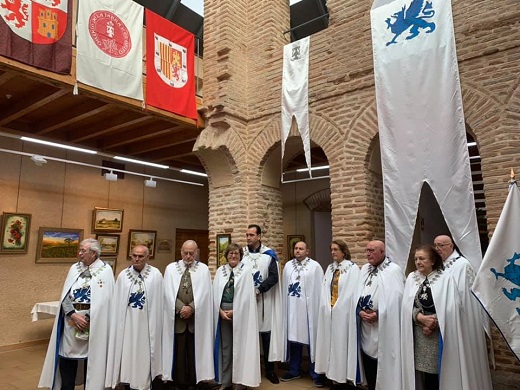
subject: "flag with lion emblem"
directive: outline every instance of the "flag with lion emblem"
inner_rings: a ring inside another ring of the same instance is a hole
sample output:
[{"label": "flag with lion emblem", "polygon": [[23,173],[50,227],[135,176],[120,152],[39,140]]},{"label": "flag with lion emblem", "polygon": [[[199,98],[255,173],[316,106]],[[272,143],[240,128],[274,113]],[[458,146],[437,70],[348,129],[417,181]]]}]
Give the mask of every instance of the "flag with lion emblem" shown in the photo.
[{"label": "flag with lion emblem", "polygon": [[72,58],[72,0],[0,0],[0,14],[2,18],[0,22],[0,55],[46,70],[62,74],[70,74]]}]

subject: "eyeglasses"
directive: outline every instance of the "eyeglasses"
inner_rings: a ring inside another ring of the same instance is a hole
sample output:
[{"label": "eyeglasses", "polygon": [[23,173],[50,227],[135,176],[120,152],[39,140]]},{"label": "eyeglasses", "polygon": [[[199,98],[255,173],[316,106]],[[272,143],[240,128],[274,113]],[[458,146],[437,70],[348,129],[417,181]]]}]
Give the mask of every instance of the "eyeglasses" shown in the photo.
[{"label": "eyeglasses", "polygon": [[228,256],[235,256],[239,257],[240,255],[240,253],[238,252],[230,252],[229,251]]},{"label": "eyeglasses", "polygon": [[78,252],[81,253],[91,253],[93,252],[89,249],[80,248]]},{"label": "eyeglasses", "polygon": [[451,245],[450,243],[435,243],[434,246],[436,248],[440,248],[442,249],[443,247]]},{"label": "eyeglasses", "polygon": [[374,253],[375,251],[375,249],[373,248],[368,248],[364,251],[367,253]]}]

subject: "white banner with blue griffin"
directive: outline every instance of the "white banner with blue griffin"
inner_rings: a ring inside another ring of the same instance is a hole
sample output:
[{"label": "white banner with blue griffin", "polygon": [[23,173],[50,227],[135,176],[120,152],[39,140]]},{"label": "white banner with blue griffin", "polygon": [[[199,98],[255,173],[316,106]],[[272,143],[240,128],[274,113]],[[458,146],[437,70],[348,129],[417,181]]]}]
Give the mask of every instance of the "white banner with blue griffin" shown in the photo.
[{"label": "white banner with blue griffin", "polygon": [[405,270],[412,238],[423,183],[428,183],[432,189],[455,242],[477,270],[482,259],[475,210],[471,175],[456,54],[451,3],[444,0],[375,0],[371,12],[371,20],[378,119],[383,173],[386,244],[388,256]]},{"label": "white banner with blue griffin", "polygon": [[510,184],[509,194],[488,248],[476,277],[472,288],[474,293],[493,320],[516,357],[520,360],[520,242],[519,238],[520,222],[520,190],[517,182],[513,180]]},{"label": "white banner with blue griffin", "polygon": [[282,103],[281,107],[282,123],[281,135],[282,165],[286,141],[290,132],[293,117],[294,115],[303,143],[306,161],[310,174],[311,163],[308,106],[308,79],[309,59],[310,37],[306,37],[284,46],[282,88]]}]

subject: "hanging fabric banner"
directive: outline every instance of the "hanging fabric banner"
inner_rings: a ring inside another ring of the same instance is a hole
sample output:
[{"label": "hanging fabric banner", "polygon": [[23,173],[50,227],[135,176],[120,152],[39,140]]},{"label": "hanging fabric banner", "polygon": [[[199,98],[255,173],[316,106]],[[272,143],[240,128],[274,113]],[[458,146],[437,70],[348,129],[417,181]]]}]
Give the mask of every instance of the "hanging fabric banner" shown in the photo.
[{"label": "hanging fabric banner", "polygon": [[116,94],[143,101],[142,70],[143,7],[132,0],[90,0],[79,2],[77,32],[77,81]]},{"label": "hanging fabric banner", "polygon": [[72,0],[2,0],[0,6],[0,55],[43,69],[62,74],[70,74],[72,58]]},{"label": "hanging fabric banner", "polygon": [[378,119],[383,173],[386,246],[390,258],[405,269],[411,244],[421,191],[423,183],[429,183],[455,242],[477,270],[482,258],[476,216],[456,53],[451,6],[451,1],[395,0],[375,0],[371,12],[371,20]]},{"label": "hanging fabric banner", "polygon": [[146,51],[146,71],[147,77],[146,104],[166,110],[192,119],[197,119],[197,112],[195,92],[194,62],[195,58],[194,47],[194,35],[171,22],[146,9]]},{"label": "hanging fabric banner", "polygon": [[305,157],[309,172],[311,167],[310,144],[309,126],[308,105],[308,77],[309,59],[310,37],[306,37],[284,46],[282,88],[282,105],[281,109],[282,119],[281,139],[282,157],[282,162],[284,157],[285,144],[291,129],[293,115],[294,116],[303,142]]}]

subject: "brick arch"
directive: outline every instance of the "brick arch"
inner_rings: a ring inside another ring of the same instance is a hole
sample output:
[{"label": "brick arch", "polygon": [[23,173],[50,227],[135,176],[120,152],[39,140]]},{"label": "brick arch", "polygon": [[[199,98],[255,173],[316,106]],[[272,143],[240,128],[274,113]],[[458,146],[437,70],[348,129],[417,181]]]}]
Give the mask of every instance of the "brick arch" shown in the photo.
[{"label": "brick arch", "polygon": [[[338,126],[331,120],[310,110],[309,114],[310,130],[310,138],[312,143],[321,148],[322,148],[330,163],[329,155],[333,154],[333,150],[341,140],[342,136]],[[260,158],[258,161],[250,162],[254,167],[257,163],[257,169],[261,172],[264,164],[272,152],[281,142],[281,122],[278,118],[272,120],[266,124],[264,131],[261,132],[252,140],[251,145],[258,147],[259,144],[265,148],[257,154]]]},{"label": "brick arch", "polygon": [[245,158],[245,153],[239,151],[245,150],[243,141],[237,131],[232,128],[230,128],[223,132],[219,132],[219,130],[205,129],[199,136],[194,146],[194,151],[201,162],[208,176],[208,182],[211,187],[218,187],[231,184],[235,182],[241,160]]}]

